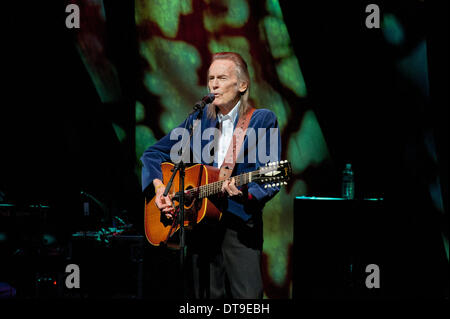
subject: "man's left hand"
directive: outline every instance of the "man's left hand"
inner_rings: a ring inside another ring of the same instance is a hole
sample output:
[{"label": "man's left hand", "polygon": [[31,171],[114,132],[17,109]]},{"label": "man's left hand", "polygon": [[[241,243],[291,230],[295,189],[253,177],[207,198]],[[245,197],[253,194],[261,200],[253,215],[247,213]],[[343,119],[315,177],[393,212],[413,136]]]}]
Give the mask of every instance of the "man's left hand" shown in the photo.
[{"label": "man's left hand", "polygon": [[242,197],[243,196],[243,192],[237,189],[236,184],[235,186],[235,181],[234,176],[233,178],[225,180],[223,183],[222,188],[222,192],[228,194],[228,196],[238,196]]}]

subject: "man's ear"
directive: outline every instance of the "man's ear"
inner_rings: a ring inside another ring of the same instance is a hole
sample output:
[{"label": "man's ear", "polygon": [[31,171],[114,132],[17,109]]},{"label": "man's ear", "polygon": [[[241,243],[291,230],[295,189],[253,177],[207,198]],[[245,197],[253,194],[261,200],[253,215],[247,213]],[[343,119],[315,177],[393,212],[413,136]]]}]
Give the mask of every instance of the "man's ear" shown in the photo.
[{"label": "man's ear", "polygon": [[244,94],[248,87],[248,83],[245,81],[241,81],[239,85],[239,90],[241,94]]}]

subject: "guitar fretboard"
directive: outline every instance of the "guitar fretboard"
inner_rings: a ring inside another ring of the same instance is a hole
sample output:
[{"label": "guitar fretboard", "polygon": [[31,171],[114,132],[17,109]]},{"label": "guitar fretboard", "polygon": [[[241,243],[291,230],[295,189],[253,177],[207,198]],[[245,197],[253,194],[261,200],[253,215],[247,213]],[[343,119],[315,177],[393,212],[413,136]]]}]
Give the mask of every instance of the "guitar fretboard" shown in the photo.
[{"label": "guitar fretboard", "polygon": [[[222,191],[222,187],[224,180],[220,180],[222,181],[219,181],[204,185],[188,190],[191,192],[198,192],[198,196],[199,198],[203,198],[217,194]],[[252,174],[253,176],[259,171],[252,171],[254,172],[245,173],[240,175],[234,176],[233,177],[235,180],[235,185],[237,186],[241,186],[249,183],[252,179]]]}]

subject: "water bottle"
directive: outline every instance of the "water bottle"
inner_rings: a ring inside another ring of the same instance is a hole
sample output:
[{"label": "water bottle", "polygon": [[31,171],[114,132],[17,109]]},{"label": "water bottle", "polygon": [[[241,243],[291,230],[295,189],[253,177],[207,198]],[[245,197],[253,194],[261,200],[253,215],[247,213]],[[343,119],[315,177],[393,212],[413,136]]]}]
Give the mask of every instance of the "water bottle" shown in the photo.
[{"label": "water bottle", "polygon": [[351,164],[347,163],[344,170],[343,169],[342,184],[342,198],[349,199],[354,199],[354,177]]}]

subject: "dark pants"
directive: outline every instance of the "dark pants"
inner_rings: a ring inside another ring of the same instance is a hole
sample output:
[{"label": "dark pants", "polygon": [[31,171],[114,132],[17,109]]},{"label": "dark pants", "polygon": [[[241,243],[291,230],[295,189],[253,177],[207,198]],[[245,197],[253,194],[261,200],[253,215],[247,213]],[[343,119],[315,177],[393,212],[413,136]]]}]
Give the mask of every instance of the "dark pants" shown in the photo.
[{"label": "dark pants", "polygon": [[255,217],[246,222],[231,213],[225,213],[219,223],[214,225],[206,224],[200,224],[191,233],[188,240],[188,257],[190,262],[192,278],[191,285],[191,297],[199,299],[207,298],[214,299],[226,298],[247,299],[259,299],[263,297],[263,287],[261,273],[262,233],[262,221],[261,216]]}]

